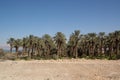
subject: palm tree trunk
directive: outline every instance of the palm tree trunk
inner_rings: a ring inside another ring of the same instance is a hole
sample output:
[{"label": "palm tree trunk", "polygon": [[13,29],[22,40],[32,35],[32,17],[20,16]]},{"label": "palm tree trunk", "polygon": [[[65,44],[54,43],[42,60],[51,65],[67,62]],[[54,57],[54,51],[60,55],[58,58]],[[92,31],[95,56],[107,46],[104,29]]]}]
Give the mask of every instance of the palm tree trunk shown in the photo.
[{"label": "palm tree trunk", "polygon": [[15,47],[17,56],[18,59],[18,47]]},{"label": "palm tree trunk", "polygon": [[60,44],[58,44],[58,46],[57,55],[60,56]]},{"label": "palm tree trunk", "polygon": [[112,58],[113,50],[113,45],[112,44],[109,46],[110,50],[109,54],[110,58]]},{"label": "palm tree trunk", "polygon": [[75,58],[79,57],[78,56],[78,51],[76,46],[75,48]]},{"label": "palm tree trunk", "polygon": [[29,47],[28,52],[28,57],[31,57],[31,49]]},{"label": "palm tree trunk", "polygon": [[31,58],[33,58],[34,50],[34,48],[32,46]]},{"label": "palm tree trunk", "polygon": [[15,47],[16,51],[17,54],[18,52],[18,47]]},{"label": "palm tree trunk", "polygon": [[120,54],[119,53],[119,40],[116,39],[116,55]]},{"label": "palm tree trunk", "polygon": [[90,57],[91,54],[91,47],[89,45],[88,51]]},{"label": "palm tree trunk", "polygon": [[10,48],[10,52],[12,53],[12,45]]},{"label": "palm tree trunk", "polygon": [[70,55],[72,58],[74,50],[73,47],[70,47]]},{"label": "palm tree trunk", "polygon": [[23,46],[22,54],[24,55],[25,51],[25,47]]},{"label": "palm tree trunk", "polygon": [[119,45],[117,45],[117,50],[116,55],[119,55]]}]

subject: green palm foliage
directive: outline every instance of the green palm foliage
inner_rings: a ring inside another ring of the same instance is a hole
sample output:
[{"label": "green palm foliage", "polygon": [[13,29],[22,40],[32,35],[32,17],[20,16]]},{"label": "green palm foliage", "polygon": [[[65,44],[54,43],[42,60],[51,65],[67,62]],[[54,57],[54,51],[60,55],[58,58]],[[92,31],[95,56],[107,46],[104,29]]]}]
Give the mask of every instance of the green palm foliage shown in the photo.
[{"label": "green palm foliage", "polygon": [[29,35],[28,46],[28,55],[31,59],[32,58],[34,53],[33,54],[34,48],[34,42],[35,44],[34,40],[34,36],[33,35]]},{"label": "green palm foliage", "polygon": [[98,34],[99,40],[99,44],[100,54],[101,54],[104,48],[104,42],[105,38],[104,40],[105,32],[101,32]]},{"label": "green palm foliage", "polygon": [[96,38],[96,33],[88,33],[89,39],[89,55],[93,56],[94,54],[95,56],[95,50]]},{"label": "green palm foliage", "polygon": [[68,44],[69,45],[71,52],[70,50],[71,55],[75,57],[76,59],[78,56],[78,45],[80,38],[80,31],[79,30],[75,30],[74,33],[71,34]]},{"label": "green palm foliage", "polygon": [[27,53],[28,45],[29,38],[28,37],[24,37],[22,40],[23,53]]},{"label": "green palm foliage", "polygon": [[38,38],[37,41],[37,55],[40,56],[46,55],[43,53],[45,52],[44,48],[45,50],[45,44],[43,39],[42,38]]},{"label": "green palm foliage", "polygon": [[[36,36],[32,35],[27,36],[29,37],[25,37],[22,39],[18,39],[10,38],[7,42],[10,46],[10,52],[12,52],[12,50],[14,47],[17,53],[18,53],[20,47],[22,47],[23,50],[22,51],[23,55],[25,52],[25,56],[24,54],[23,57],[26,56],[33,58],[37,56],[37,57],[42,58],[46,58],[46,59],[51,57],[72,57],[76,58],[81,57],[89,57],[98,58],[102,56],[105,57],[112,59],[116,59],[114,58],[120,59],[120,31],[115,31],[108,34],[105,34],[105,32],[101,32],[97,34],[95,33],[89,33],[84,35],[80,35],[80,31],[79,30],[75,30],[70,36],[68,42],[66,40],[66,39],[65,35],[61,32],[57,32],[54,37],[52,37],[48,34],[45,34],[41,37]],[[66,45],[66,41],[67,43]],[[57,56],[56,55],[57,53]]]},{"label": "green palm foliage", "polygon": [[16,51],[17,54],[20,46],[21,48],[22,43],[21,39],[17,39],[15,40],[14,41],[13,45],[14,43],[14,47]]},{"label": "green palm foliage", "polygon": [[46,35],[43,35],[42,39],[44,40],[45,46],[45,53],[47,54],[44,54],[48,57],[50,55],[51,51],[54,47],[55,46],[51,36],[48,34],[44,34]]},{"label": "green palm foliage", "polygon": [[115,44],[116,48],[115,46],[116,50],[116,54],[119,54],[120,56],[119,48],[120,50],[120,31],[115,31],[114,36],[115,34]]},{"label": "green palm foliage", "polygon": [[13,44],[14,42],[14,38],[10,38],[7,42],[8,45],[9,43],[10,47],[10,52],[12,53]]},{"label": "green palm foliage", "polygon": [[57,32],[54,38],[55,43],[56,45],[57,51],[57,55],[61,57],[63,55],[65,55],[61,53],[65,50],[66,44],[66,39],[64,34],[60,32]]}]

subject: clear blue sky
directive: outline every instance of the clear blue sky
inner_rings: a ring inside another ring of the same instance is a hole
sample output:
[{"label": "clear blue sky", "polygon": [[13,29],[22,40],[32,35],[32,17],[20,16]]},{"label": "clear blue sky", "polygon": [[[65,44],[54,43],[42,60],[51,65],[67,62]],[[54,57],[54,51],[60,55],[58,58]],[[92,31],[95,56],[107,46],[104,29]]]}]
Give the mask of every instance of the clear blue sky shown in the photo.
[{"label": "clear blue sky", "polygon": [[109,33],[107,32],[112,32],[116,30],[120,30],[120,0],[0,0],[0,47],[5,47],[6,45],[6,41],[11,37],[17,38],[21,38],[25,36],[27,36],[31,34],[38,36],[41,36],[46,33],[51,34],[49,35],[54,36],[56,32],[60,31],[62,32],[68,37],[74,30],[79,29],[83,35],[84,34],[90,32],[96,32],[96,33],[104,31],[104,32]]}]

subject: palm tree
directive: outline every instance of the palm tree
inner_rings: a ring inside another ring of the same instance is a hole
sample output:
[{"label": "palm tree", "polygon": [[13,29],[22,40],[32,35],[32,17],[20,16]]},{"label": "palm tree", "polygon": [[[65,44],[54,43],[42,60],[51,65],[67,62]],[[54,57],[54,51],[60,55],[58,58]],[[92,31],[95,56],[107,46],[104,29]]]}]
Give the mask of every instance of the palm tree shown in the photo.
[{"label": "palm tree", "polygon": [[60,58],[62,55],[62,50],[66,49],[65,48],[66,43],[66,39],[64,34],[60,32],[57,32],[54,38],[55,43],[57,48],[57,54]]},{"label": "palm tree", "polygon": [[95,42],[96,38],[96,33],[88,33],[89,39],[89,55],[93,54],[92,55],[92,56],[95,55],[95,44],[96,40]]},{"label": "palm tree", "polygon": [[14,40],[14,44],[13,42],[16,52],[17,54],[19,49],[19,48],[22,44],[22,40],[21,39],[18,39]]},{"label": "palm tree", "polygon": [[46,35],[43,35],[42,39],[44,40],[46,51],[46,56],[48,57],[50,54],[51,50],[54,46],[54,44],[52,38],[49,34],[44,34]]},{"label": "palm tree", "polygon": [[71,34],[70,38],[68,43],[71,49],[71,55],[72,53],[75,58],[79,57],[78,56],[78,45],[80,38],[80,31],[79,30],[75,30],[74,33]]},{"label": "palm tree", "polygon": [[115,34],[115,42],[116,54],[117,56],[119,54],[119,50],[120,46],[119,47],[120,43],[120,31],[115,31],[114,36]]},{"label": "palm tree", "polygon": [[27,53],[28,43],[28,37],[24,37],[22,41],[23,53],[22,51],[23,55],[25,53]]},{"label": "palm tree", "polygon": [[114,33],[109,33],[109,37],[108,35],[107,41],[109,49],[109,55],[111,59],[114,49],[114,36],[115,38]]},{"label": "palm tree", "polygon": [[43,39],[42,38],[38,38],[37,43],[37,52],[39,57],[40,55],[40,57],[44,54],[45,44]]},{"label": "palm tree", "polygon": [[101,54],[104,48],[104,40],[105,32],[100,32],[99,34],[100,42],[99,40],[100,44],[99,43],[100,46],[100,54]]},{"label": "palm tree", "polygon": [[84,48],[83,48],[86,55],[89,56],[89,36],[88,35],[84,35],[83,40]]},{"label": "palm tree", "polygon": [[10,47],[10,52],[12,53],[13,44],[14,42],[14,38],[10,38],[7,42],[8,45],[9,43]]},{"label": "palm tree", "polygon": [[83,55],[84,56],[88,56],[88,51],[87,53],[88,49],[88,35],[80,35],[81,37],[80,36],[79,46],[80,52],[79,50],[79,55],[82,56]]},{"label": "palm tree", "polygon": [[99,34],[93,33],[89,33],[84,35],[80,35],[80,31],[79,30],[75,30],[70,36],[69,40],[66,46],[66,40],[65,36],[62,32],[58,32],[56,33],[54,38],[53,38],[48,34],[43,35],[42,37],[43,38],[32,35],[29,35],[29,37],[25,37],[21,40],[22,39],[18,39],[10,38],[7,42],[10,46],[10,52],[12,52],[12,49],[15,48],[17,54],[21,45],[23,48],[23,53],[28,53],[28,56],[31,58],[33,58],[33,56],[45,57],[49,58],[48,57],[56,53],[59,56],[57,57],[67,56],[66,54],[66,50],[69,56],[77,58],[78,56],[82,57],[83,56],[95,56],[100,53],[104,53],[106,55],[104,56],[109,56],[111,59],[115,52],[116,58],[120,55],[120,32],[119,30],[114,32],[112,32],[107,35],[105,35],[105,32],[100,32]]},{"label": "palm tree", "polygon": [[29,37],[28,44],[29,42],[28,47],[28,55],[31,59],[33,56],[33,52],[34,46],[33,42],[34,44],[34,36],[33,35],[29,35]]}]

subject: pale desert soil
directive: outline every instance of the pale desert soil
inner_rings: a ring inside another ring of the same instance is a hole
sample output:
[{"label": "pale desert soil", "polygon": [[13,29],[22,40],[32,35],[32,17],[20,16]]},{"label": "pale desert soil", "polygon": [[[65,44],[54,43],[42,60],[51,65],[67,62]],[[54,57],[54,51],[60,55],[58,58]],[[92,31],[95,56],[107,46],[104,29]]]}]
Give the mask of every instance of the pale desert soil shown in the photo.
[{"label": "pale desert soil", "polygon": [[63,59],[65,60],[40,60],[22,61],[0,61],[0,80],[120,80],[120,60],[101,60],[93,60],[77,59],[73,59],[69,60]]}]

